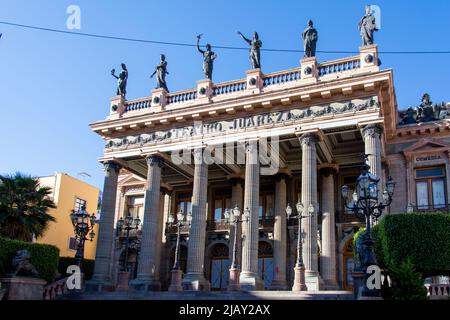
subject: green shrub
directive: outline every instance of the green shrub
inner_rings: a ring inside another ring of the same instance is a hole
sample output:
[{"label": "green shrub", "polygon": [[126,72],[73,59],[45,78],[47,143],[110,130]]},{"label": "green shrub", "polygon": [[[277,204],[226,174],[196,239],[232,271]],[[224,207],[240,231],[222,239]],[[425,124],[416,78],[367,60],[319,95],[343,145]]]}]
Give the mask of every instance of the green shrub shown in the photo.
[{"label": "green shrub", "polygon": [[383,297],[388,300],[427,300],[427,290],[424,285],[424,282],[420,273],[416,271],[416,268],[409,258],[398,266],[390,266],[389,272],[392,282],[392,286],[389,288],[384,288]]},{"label": "green shrub", "polygon": [[[60,272],[61,277],[65,277],[69,275],[66,273],[68,266],[77,264],[74,257],[60,257],[59,259],[58,270],[59,274]],[[84,279],[89,281],[92,277],[94,270],[95,260],[84,259],[82,265],[82,273],[83,271],[85,277]]]},{"label": "green shrub", "polygon": [[30,262],[37,270],[41,278],[42,278],[49,282],[53,280],[57,270],[59,255],[59,250],[57,247],[50,245],[25,242],[0,238],[0,277],[4,276],[11,271],[11,267],[12,260],[18,251],[25,249],[29,251],[31,256]]},{"label": "green shrub", "polygon": [[409,214],[397,214],[387,215],[382,219],[378,225],[374,227],[372,235],[375,242],[375,251],[379,265],[390,270],[400,266],[409,258],[411,262],[424,277],[440,275],[450,275],[450,215],[441,213],[411,213]]}]

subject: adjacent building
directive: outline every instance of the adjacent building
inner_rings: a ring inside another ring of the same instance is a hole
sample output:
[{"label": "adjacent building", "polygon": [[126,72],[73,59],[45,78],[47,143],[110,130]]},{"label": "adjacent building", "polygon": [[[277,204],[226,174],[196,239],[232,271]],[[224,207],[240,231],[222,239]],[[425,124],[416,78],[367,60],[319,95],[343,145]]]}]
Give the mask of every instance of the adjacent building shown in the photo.
[{"label": "adjacent building", "polygon": [[[52,176],[40,177],[39,180],[41,185],[52,188],[52,194],[51,196],[57,207],[49,210],[49,214],[56,218],[56,222],[50,222],[49,226],[43,237],[39,238],[36,242],[55,245],[59,248],[61,257],[74,257],[77,249],[77,242],[75,238],[73,226],[70,217],[71,210],[79,211],[82,206],[86,206],[87,213],[97,213],[97,209],[100,190],[89,184],[64,173],[56,173]],[[85,259],[95,259],[97,237],[91,242],[86,240],[84,255]],[[95,226],[95,232],[97,233],[99,227]]]},{"label": "adjacent building", "polygon": [[[227,290],[230,262],[233,252],[234,232],[238,232],[237,252],[241,288],[252,290],[291,289],[297,249],[297,221],[287,219],[286,208],[289,203],[293,208],[299,200],[312,217],[303,220],[303,259],[306,269],[306,284],[309,290],[328,289],[348,289],[352,286],[353,254],[352,240],[354,232],[365,223],[346,212],[340,193],[341,185],[354,186],[367,153],[371,172],[385,182],[390,175],[396,183],[395,197],[387,215],[415,210],[447,210],[450,199],[450,173],[449,169],[450,143],[448,103],[433,104],[426,94],[416,107],[398,109],[392,70],[379,68],[378,48],[375,44],[361,47],[359,55],[320,63],[314,57],[302,59],[299,66],[285,71],[265,73],[260,69],[248,70],[242,79],[216,84],[208,79],[198,81],[195,88],[170,93],[158,88],[148,97],[131,101],[119,96],[111,98],[110,113],[104,120],[91,124],[91,129],[106,141],[101,160],[106,168],[94,279],[91,283],[99,288],[114,287],[125,256],[131,273],[130,285],[137,289],[168,290],[178,230],[168,223],[168,216],[182,213],[184,221],[192,214],[191,224],[181,228],[180,264],[184,274],[182,283],[185,290]],[[115,231],[117,220],[128,215],[142,219],[141,229],[131,233],[129,253],[124,253],[125,234]],[[225,211],[237,206],[249,216],[236,228],[225,220]]]}]

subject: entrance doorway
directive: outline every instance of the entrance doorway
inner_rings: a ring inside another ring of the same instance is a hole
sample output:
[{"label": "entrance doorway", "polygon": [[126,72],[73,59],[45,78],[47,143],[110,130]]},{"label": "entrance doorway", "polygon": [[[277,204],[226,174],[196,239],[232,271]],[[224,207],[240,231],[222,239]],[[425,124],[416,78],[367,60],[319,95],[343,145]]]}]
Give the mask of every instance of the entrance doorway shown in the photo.
[{"label": "entrance doorway", "polygon": [[218,243],[211,248],[210,272],[210,276],[211,290],[217,291],[226,290],[228,284],[230,263],[229,256],[229,250],[227,245],[220,243]]}]

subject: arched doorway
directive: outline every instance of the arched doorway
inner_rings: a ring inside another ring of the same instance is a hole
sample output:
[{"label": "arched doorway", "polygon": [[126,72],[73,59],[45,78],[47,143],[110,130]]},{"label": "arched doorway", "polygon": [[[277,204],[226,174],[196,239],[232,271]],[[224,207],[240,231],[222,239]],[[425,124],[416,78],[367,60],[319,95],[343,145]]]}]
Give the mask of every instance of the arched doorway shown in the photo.
[{"label": "arched doorway", "polygon": [[273,254],[273,249],[270,243],[264,241],[260,241],[258,248],[258,273],[260,277],[264,282],[264,288],[267,289],[269,288],[272,282],[274,273]]},{"label": "arched doorway", "polygon": [[343,288],[346,290],[352,290],[353,286],[353,278],[351,274],[354,270],[354,262],[353,241],[353,237],[350,237],[345,243],[343,248],[342,251],[342,261],[343,279],[342,277],[343,283]]},{"label": "arched doorway", "polygon": [[210,261],[210,276],[211,290],[218,291],[222,290],[226,290],[228,284],[230,263],[229,256],[229,249],[227,245],[222,243],[217,243],[211,248]]}]

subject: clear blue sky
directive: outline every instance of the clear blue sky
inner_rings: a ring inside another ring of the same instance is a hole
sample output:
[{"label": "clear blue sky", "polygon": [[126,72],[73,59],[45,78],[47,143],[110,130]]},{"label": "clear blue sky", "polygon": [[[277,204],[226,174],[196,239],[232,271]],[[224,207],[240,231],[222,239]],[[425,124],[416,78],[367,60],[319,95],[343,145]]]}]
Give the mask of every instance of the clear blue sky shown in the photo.
[{"label": "clear blue sky", "polygon": [[[120,69],[120,63],[125,61],[129,70],[128,99],[148,96],[155,83],[149,77],[162,52],[166,54],[170,74],[167,79],[171,91],[194,87],[197,80],[202,78],[202,59],[194,48],[165,46],[96,39],[28,30],[0,25],[0,33],[4,34],[0,41],[0,173],[24,172],[39,176],[51,174],[55,171],[65,172],[76,177],[79,172],[88,172],[93,177],[81,179],[102,188],[103,184],[103,170],[95,159],[102,155],[103,140],[91,131],[87,124],[105,118],[108,113],[109,98],[114,95],[116,82],[109,73],[112,68]],[[248,35],[257,30],[265,48],[301,49],[300,34],[310,17],[319,31],[318,50],[344,50],[357,51],[360,44],[357,24],[364,11],[365,3],[381,6],[382,28],[375,36],[381,51],[434,50],[450,50],[450,26],[448,21],[450,2],[445,0],[411,1],[287,1],[195,1],[179,0],[175,1],[37,0],[0,0],[0,20],[60,29],[66,29],[66,8],[73,3],[81,7],[81,32],[194,44],[197,33],[205,33],[204,40],[216,45],[246,46],[236,34],[237,29]],[[449,83],[450,55],[381,55],[382,68],[393,68],[398,102],[401,108],[417,104],[423,92],[429,92],[434,102],[450,101]],[[218,55],[214,69],[214,81],[222,81],[242,78],[249,67],[247,51],[215,50]],[[270,72],[294,67],[299,64],[300,54],[264,52],[262,58],[263,72]],[[318,54],[319,61],[335,59],[346,55]]]}]

